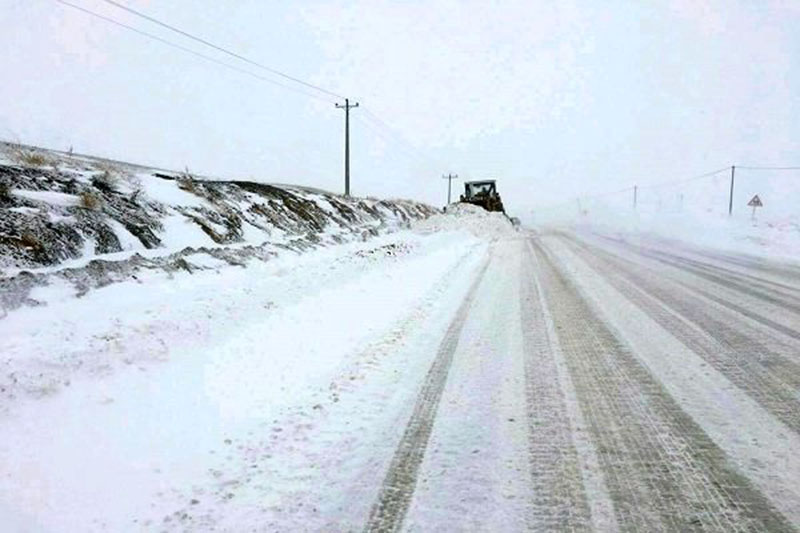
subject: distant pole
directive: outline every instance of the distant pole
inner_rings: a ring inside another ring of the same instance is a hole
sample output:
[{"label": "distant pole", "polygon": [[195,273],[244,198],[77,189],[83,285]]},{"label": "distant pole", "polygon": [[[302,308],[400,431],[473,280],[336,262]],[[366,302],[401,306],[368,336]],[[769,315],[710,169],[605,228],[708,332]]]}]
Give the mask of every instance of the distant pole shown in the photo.
[{"label": "distant pole", "polygon": [[345,196],[350,196],[350,183],[349,160],[349,112],[351,108],[355,108],[360,105],[357,103],[351,105],[346,97],[344,105],[336,104],[336,107],[345,110]]},{"label": "distant pole", "polygon": [[638,186],[635,185],[633,188],[633,207],[635,211],[637,208],[637,198]]},{"label": "distant pole", "polygon": [[734,164],[731,168],[731,181],[730,185],[729,206],[729,216],[733,215],[732,214],[733,200],[734,188],[735,168]]},{"label": "distant pole", "polygon": [[445,176],[441,176],[449,181],[448,182],[447,205],[450,205],[451,201],[451,183],[453,179],[457,179],[459,175],[449,174]]}]

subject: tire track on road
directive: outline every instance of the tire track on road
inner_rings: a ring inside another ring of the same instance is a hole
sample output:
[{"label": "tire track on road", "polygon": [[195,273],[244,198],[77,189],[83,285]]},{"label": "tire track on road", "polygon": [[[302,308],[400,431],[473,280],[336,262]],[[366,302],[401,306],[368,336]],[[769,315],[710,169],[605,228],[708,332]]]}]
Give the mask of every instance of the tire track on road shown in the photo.
[{"label": "tire track on road", "polygon": [[[795,293],[800,293],[800,287],[795,286],[739,271],[722,266],[693,259],[689,257],[683,257],[677,254],[660,251],[655,251],[682,263],[696,267],[710,273],[736,279],[740,283],[757,285],[764,290],[780,294],[784,291]],[[795,298],[798,296],[794,296],[785,295],[791,298]]]},{"label": "tire track on road", "polygon": [[491,249],[488,257],[480,269],[465,298],[448,328],[418,394],[412,414],[391,462],[364,530],[368,532],[390,532],[399,531],[409,507],[415,488],[418,471],[425,453],[435,418],[460,335],[478,289],[491,260]]},{"label": "tire track on road", "polygon": [[[788,314],[783,310],[776,309],[768,302],[757,305],[756,302],[764,302],[764,300],[745,295],[735,288],[728,287],[717,293],[728,294],[724,298],[698,286],[695,275],[676,266],[672,266],[680,272],[688,274],[693,281],[691,283],[673,274],[669,276],[678,284],[686,289],[733,311],[738,315],[744,316],[768,328],[778,332],[796,341],[800,341],[800,328],[793,326],[792,321],[800,326],[800,318],[789,320],[789,326],[775,319],[780,318],[785,321],[794,314]],[[636,268],[642,268],[642,265],[593,244],[592,249],[601,250],[603,254]],[[735,295],[741,295],[749,305],[746,307],[732,300]],[[559,236],[586,246],[584,242],[575,240],[573,236],[559,232]],[[604,237],[603,240],[617,244],[627,244],[623,241]],[[631,248],[638,256],[645,257],[629,244],[626,247]],[[773,315],[773,319],[764,315]],[[653,270],[651,266],[647,270]]]},{"label": "tire track on road", "polygon": [[676,293],[662,281],[658,283],[650,276],[639,274],[629,265],[608,253],[569,239],[564,239],[568,247],[609,282],[616,289],[691,350],[702,358],[795,432],[800,433],[800,364],[775,351],[709,312],[709,308],[699,299],[685,292]]},{"label": "tire track on road", "polygon": [[573,438],[574,427],[578,421],[572,420],[567,408],[564,390],[565,383],[560,383],[559,373],[552,343],[556,340],[550,338],[539,291],[535,283],[534,260],[531,250],[526,245],[523,261],[520,291],[520,310],[522,335],[525,354],[524,363],[529,440],[529,461],[533,486],[532,521],[535,528],[545,531],[591,531],[592,525],[589,504],[583,482],[581,465]]},{"label": "tire track on road", "polygon": [[548,306],[558,333],[558,339],[573,381],[581,408],[585,415],[614,505],[618,524],[623,531],[794,531],[792,527],[752,484],[730,464],[725,454],[675,401],[661,384],[600,318],[538,242],[533,242],[542,267],[541,277]]},{"label": "tire track on road", "polygon": [[737,313],[787,336],[795,340],[800,341],[800,331],[782,324],[749,309],[719,297],[707,291],[681,283],[682,285],[712,301]]},{"label": "tire track on road", "polygon": [[744,283],[740,281],[725,278],[705,267],[694,265],[687,259],[657,251],[632,246],[626,243],[627,248],[631,249],[640,256],[646,257],[689,273],[723,287],[760,300],[800,316],[800,304],[796,297],[765,286],[761,283]]},{"label": "tire track on road", "polygon": [[800,282],[800,266],[777,262],[772,264],[767,264],[762,260],[752,257],[735,256],[718,252],[712,252],[704,250],[695,250],[694,253],[707,258],[747,269],[754,272],[763,273],[774,276],[778,278],[795,282]]},{"label": "tire track on road", "polygon": [[[769,283],[777,283],[781,285],[786,284],[774,280],[779,279],[792,284],[796,291],[800,288],[800,265],[795,265],[779,260],[770,260],[742,254],[736,255],[696,247],[683,242],[673,241],[668,241],[664,244],[668,247],[674,248],[676,244],[680,244],[683,250],[694,255],[731,266],[742,268],[756,275],[742,273],[742,275],[750,276]],[[635,250],[647,247],[640,245],[636,245],[622,238],[596,232],[590,232],[593,236],[608,242]],[[711,263],[703,263],[718,268],[725,268]],[[773,277],[769,279],[764,275]]]}]

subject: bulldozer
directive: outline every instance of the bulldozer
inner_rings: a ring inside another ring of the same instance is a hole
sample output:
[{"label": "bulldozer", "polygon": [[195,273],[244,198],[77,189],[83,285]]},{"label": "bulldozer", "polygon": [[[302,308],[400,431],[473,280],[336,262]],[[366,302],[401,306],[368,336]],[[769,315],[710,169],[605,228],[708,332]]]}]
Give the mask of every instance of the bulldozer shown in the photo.
[{"label": "bulldozer", "polygon": [[475,181],[465,182],[465,193],[460,196],[460,202],[473,204],[481,207],[488,211],[493,211],[505,213],[504,207],[500,196],[497,192],[495,180],[483,180]]}]

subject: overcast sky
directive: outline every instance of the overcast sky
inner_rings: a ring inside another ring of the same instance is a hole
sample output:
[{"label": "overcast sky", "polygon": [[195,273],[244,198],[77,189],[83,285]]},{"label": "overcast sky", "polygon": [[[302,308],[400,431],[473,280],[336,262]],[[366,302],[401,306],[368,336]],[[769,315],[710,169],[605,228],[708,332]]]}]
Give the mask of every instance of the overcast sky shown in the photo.
[{"label": "overcast sky", "polygon": [[[418,1],[118,0],[123,3],[271,67],[357,100],[363,106],[352,111],[352,181],[354,194],[411,197],[442,205],[447,191],[440,174],[453,171],[466,178],[496,178],[509,210],[520,212],[575,196],[697,174],[731,164],[800,164],[800,0],[580,1]],[[0,138],[86,153],[227,177],[312,185],[335,191],[342,188],[343,112],[333,105],[226,69],[49,0],[0,0]],[[303,88],[215,52],[98,0],[69,0],[84,7],[269,78]],[[372,112],[393,129],[377,125]]]}]

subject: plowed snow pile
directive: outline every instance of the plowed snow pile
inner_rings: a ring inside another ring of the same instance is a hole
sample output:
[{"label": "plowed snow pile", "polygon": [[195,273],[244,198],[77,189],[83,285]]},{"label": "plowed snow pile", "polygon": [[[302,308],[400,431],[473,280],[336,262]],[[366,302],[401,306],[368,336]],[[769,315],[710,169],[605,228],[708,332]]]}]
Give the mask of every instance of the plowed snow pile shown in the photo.
[{"label": "plowed snow pile", "polygon": [[469,204],[456,203],[450,205],[445,213],[431,216],[426,219],[413,222],[411,228],[421,233],[430,233],[440,231],[466,231],[481,239],[494,240],[513,235],[515,230],[509,219],[504,214],[497,212],[489,212],[480,207]]}]

